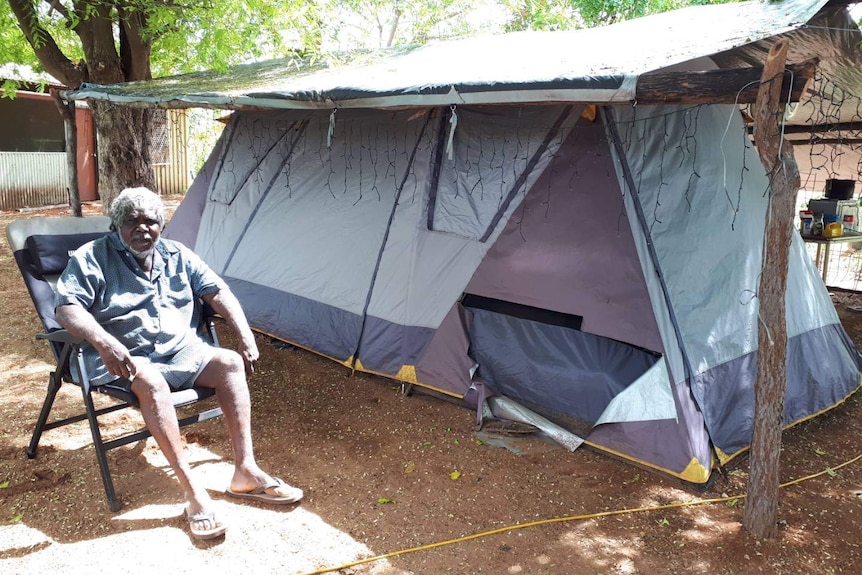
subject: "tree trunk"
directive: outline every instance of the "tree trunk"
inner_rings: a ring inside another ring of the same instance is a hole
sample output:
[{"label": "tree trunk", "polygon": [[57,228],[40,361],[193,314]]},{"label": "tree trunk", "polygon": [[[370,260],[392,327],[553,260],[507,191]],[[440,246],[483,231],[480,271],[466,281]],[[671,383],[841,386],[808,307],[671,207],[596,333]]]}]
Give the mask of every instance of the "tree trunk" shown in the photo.
[{"label": "tree trunk", "polygon": [[91,102],[98,143],[98,160],[99,194],[102,201],[103,210],[106,214],[110,204],[123,188],[142,186],[154,189],[154,178],[150,160],[150,150],[151,130],[149,110],[118,106],[103,102]]},{"label": "tree trunk", "polygon": [[[113,199],[126,187],[144,186],[153,189],[154,178],[150,161],[151,124],[149,111],[118,106],[105,102],[92,102],[92,108],[97,140],[98,158],[98,188],[104,214],[108,209]],[[88,66],[90,81],[102,84],[106,84],[147,79],[151,77],[149,63],[150,43],[141,40],[140,29],[144,20],[139,14],[134,17],[125,11],[120,11],[120,53],[117,52],[111,6],[105,3],[96,10],[97,14],[82,22],[76,30],[81,39]]]},{"label": "tree trunk", "polygon": [[[151,78],[150,61],[152,38],[145,34],[147,16],[143,10],[127,8],[124,3],[108,2],[77,2],[68,7],[60,3],[52,4],[54,10],[65,19],[68,27],[80,38],[85,63],[74,62],[64,55],[60,47],[40,23],[42,14],[31,0],[8,0],[21,29],[44,68],[68,87],[74,88],[86,81],[102,84],[110,84]],[[154,179],[150,162],[150,144],[151,136],[150,111],[118,107],[109,103],[91,103],[96,134],[98,170],[98,190],[106,214],[112,200],[125,187],[136,186],[154,187]]]},{"label": "tree trunk", "polygon": [[757,378],[755,385],[755,405],[751,454],[751,466],[742,524],[749,533],[762,538],[775,536],[777,527],[781,435],[786,384],[786,348],[787,340],[785,302],[788,270],[789,248],[793,232],[793,220],[796,196],[800,183],[798,168],[790,145],[780,134],[783,112],[781,85],[786,59],[787,43],[779,40],[771,49],[766,60],[758,94],[755,116],[755,144],[770,181],[768,206],[760,284],[758,294],[759,309]]}]

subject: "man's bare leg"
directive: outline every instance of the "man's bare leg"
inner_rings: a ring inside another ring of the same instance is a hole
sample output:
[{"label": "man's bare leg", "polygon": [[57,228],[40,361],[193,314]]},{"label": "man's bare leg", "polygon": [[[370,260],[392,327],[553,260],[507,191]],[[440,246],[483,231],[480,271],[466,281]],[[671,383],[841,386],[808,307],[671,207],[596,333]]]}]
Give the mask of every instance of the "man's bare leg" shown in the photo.
[{"label": "man's bare leg", "polygon": [[[213,503],[207,492],[192,480],[191,469],[185,455],[176,413],[170,397],[170,389],[160,372],[150,367],[140,368],[130,388],[138,398],[144,422],[175,473],[187,501],[187,516],[212,514]],[[217,522],[212,519],[205,519],[197,522],[196,528],[203,530],[215,528]]]},{"label": "man's bare leg", "polygon": [[[203,370],[196,381],[197,385],[214,388],[228,427],[234,456],[235,466],[234,474],[230,483],[230,490],[239,493],[245,493],[264,485],[273,484],[273,478],[259,467],[254,457],[251,424],[251,412],[249,392],[246,379],[245,369],[241,356],[232,350],[218,348],[213,358]],[[279,496],[290,496],[295,492],[289,486],[281,487],[273,487],[266,490],[267,494]]]}]

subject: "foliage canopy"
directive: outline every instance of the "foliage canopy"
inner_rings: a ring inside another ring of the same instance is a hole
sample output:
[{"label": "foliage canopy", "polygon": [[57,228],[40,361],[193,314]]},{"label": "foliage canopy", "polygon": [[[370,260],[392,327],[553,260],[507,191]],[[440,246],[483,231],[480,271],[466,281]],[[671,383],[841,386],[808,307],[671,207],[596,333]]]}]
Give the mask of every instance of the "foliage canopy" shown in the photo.
[{"label": "foliage canopy", "polygon": [[[202,69],[223,69],[232,64],[268,56],[279,56],[298,52],[319,44],[317,5],[297,0],[274,2],[266,0],[21,0],[0,1],[0,61],[26,65],[58,75],[51,67],[65,61],[79,69],[85,69],[97,53],[89,53],[87,44],[97,30],[108,22],[113,46],[100,45],[96,51],[101,54],[110,49],[121,58],[130,36],[137,35],[132,41],[151,47],[149,54],[150,70],[156,76]],[[73,84],[70,77],[57,77],[64,83]],[[19,22],[30,29],[23,34]]]},{"label": "foliage canopy", "polygon": [[[350,48],[382,48],[396,45],[421,44],[434,40],[486,32],[525,30],[558,30],[602,25],[688,5],[709,3],[709,0],[443,0],[205,0],[0,0],[0,61],[21,64],[58,75],[52,67],[61,58],[84,70],[94,54],[87,52],[87,26],[97,20],[111,22],[112,49],[121,57],[126,37],[137,36],[148,49],[148,73],[161,76],[205,69],[223,70],[231,64],[291,55],[314,56],[320,52]],[[28,29],[29,44],[18,23],[23,20]],[[58,79],[72,86],[75,82],[68,75]]]}]

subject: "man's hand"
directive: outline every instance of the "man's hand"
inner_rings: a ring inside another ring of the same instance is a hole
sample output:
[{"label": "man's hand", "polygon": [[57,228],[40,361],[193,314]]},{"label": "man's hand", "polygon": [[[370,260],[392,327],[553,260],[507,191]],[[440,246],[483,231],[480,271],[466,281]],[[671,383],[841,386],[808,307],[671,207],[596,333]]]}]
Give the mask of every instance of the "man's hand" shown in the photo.
[{"label": "man's hand", "polygon": [[254,335],[249,325],[239,302],[230,290],[226,288],[214,293],[203,296],[204,301],[208,304],[230,325],[232,329],[239,337],[238,351],[242,357],[248,373],[253,373],[259,354]]},{"label": "man's hand", "polygon": [[247,373],[254,373],[255,366],[259,357],[259,352],[253,335],[251,338],[242,338],[239,343],[238,350],[243,359]]},{"label": "man's hand", "polygon": [[102,361],[106,367],[109,373],[115,376],[124,378],[133,381],[137,373],[137,367],[125,346],[114,340],[113,342],[109,341],[96,347]]},{"label": "man's hand", "polygon": [[55,312],[56,319],[63,327],[73,335],[87,340],[98,352],[109,373],[115,376],[122,377],[133,380],[137,372],[137,368],[132,359],[126,347],[102,328],[88,311],[76,305],[60,305]]}]

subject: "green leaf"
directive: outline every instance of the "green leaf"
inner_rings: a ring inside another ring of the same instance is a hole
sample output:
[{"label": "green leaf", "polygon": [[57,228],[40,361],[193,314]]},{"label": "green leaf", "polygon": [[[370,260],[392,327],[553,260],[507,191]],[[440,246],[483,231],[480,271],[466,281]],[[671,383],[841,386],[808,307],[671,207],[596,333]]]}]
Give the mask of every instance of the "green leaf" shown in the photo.
[{"label": "green leaf", "polygon": [[382,505],[387,504],[394,503],[394,501],[388,498],[384,497],[379,497],[377,501],[378,503]]},{"label": "green leaf", "polygon": [[455,480],[459,479],[462,475],[460,471],[455,470],[449,474],[450,479]]},{"label": "green leaf", "polygon": [[4,80],[0,88],[1,96],[2,98],[15,99],[19,85],[17,81],[9,79]]},{"label": "green leaf", "polygon": [[670,525],[669,521],[665,518],[661,518],[663,519],[657,521],[658,524],[662,526],[668,526]]},{"label": "green leaf", "polygon": [[23,514],[19,514],[15,516],[10,520],[10,523],[15,524],[20,523],[23,519]]},{"label": "green leaf", "polygon": [[476,445],[480,445],[480,446],[485,444],[485,442],[484,441],[480,439],[476,439],[475,441]]},{"label": "green leaf", "polygon": [[9,481],[5,481],[1,483],[0,484],[0,489],[7,489],[10,484],[10,482]]},{"label": "green leaf", "polygon": [[826,468],[826,473],[831,477],[837,477],[839,474],[832,469],[830,468]]}]

